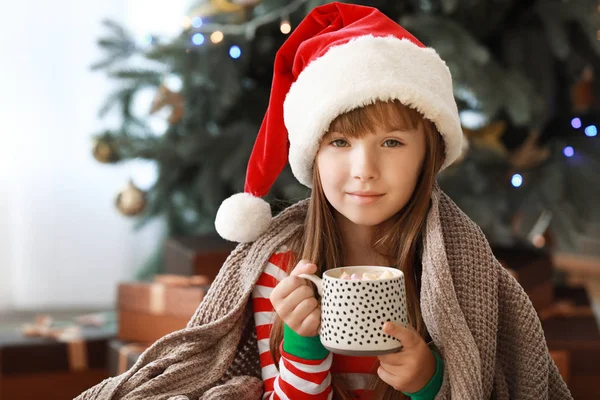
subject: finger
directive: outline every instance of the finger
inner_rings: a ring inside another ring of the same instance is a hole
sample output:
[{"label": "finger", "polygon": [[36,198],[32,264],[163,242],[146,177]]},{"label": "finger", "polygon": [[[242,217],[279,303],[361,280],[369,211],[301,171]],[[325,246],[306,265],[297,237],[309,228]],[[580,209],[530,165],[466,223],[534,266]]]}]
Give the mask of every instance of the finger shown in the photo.
[{"label": "finger", "polygon": [[306,280],[296,276],[289,276],[281,281],[273,290],[270,296],[271,300],[281,301],[288,297],[290,294],[300,287],[307,286]]},{"label": "finger", "polygon": [[314,311],[318,308],[318,304],[317,299],[311,296],[311,297],[305,299],[297,305],[295,309],[293,310],[294,316],[298,316],[300,320],[304,320]]},{"label": "finger", "polygon": [[[295,312],[289,316],[289,318],[284,322],[297,333],[302,336],[308,336],[308,332],[311,332],[311,335],[314,335],[319,323],[320,323],[320,318],[315,320],[315,315],[312,314],[317,310],[313,309],[309,311],[307,305],[304,305],[302,310]],[[320,317],[320,310],[317,315]]]},{"label": "finger", "polygon": [[392,353],[378,356],[379,361],[383,366],[383,364],[391,366],[396,366],[407,365],[407,353],[400,351]]},{"label": "finger", "polygon": [[397,376],[385,369],[383,365],[380,365],[378,368],[377,373],[380,378],[386,383],[394,388],[398,387],[398,381]]},{"label": "finger", "polygon": [[316,304],[316,301],[313,290],[308,286],[302,285],[294,290],[292,293],[282,300],[276,310],[279,316],[283,318],[293,312],[296,313],[295,309],[305,300],[314,299]]},{"label": "finger", "polygon": [[317,266],[309,261],[307,260],[301,260],[290,274],[290,276],[296,276],[302,274],[314,274],[317,270]]},{"label": "finger", "polygon": [[[310,334],[317,334],[318,330],[321,320],[321,312],[319,308],[314,310],[305,318],[300,327],[300,332],[306,333],[307,332],[313,332]],[[303,333],[298,333],[301,334]]]},{"label": "finger", "polygon": [[384,326],[384,333],[393,337],[399,340],[402,344],[404,349],[408,349],[413,348],[421,344],[424,341],[412,327],[405,327],[402,325],[391,322],[387,322]]}]

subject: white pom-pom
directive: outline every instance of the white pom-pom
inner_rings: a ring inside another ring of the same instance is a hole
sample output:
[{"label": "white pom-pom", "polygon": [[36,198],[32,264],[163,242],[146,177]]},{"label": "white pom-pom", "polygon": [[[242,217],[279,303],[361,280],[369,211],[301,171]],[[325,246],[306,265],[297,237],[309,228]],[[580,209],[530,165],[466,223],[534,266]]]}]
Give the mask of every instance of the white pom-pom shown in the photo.
[{"label": "white pom-pom", "polygon": [[255,241],[260,235],[266,231],[272,218],[270,206],[267,202],[260,198],[251,195],[247,193],[238,193],[223,201],[216,215],[215,224],[216,229],[220,236],[227,240],[244,243]]}]

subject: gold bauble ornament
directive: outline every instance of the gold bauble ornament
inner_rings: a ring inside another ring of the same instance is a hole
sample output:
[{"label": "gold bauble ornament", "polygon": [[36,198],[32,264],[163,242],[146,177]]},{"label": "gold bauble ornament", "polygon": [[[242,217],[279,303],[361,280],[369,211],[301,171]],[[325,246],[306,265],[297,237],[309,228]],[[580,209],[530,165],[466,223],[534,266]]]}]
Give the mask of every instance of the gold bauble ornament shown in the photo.
[{"label": "gold bauble ornament", "polygon": [[114,148],[110,141],[109,141],[104,138],[95,138],[92,151],[94,158],[98,161],[102,163],[113,163],[119,160],[118,154]]},{"label": "gold bauble ornament", "polygon": [[140,189],[130,180],[126,186],[119,192],[115,200],[115,204],[118,210],[124,215],[129,216],[133,216],[141,214],[144,210],[147,204],[146,193]]}]

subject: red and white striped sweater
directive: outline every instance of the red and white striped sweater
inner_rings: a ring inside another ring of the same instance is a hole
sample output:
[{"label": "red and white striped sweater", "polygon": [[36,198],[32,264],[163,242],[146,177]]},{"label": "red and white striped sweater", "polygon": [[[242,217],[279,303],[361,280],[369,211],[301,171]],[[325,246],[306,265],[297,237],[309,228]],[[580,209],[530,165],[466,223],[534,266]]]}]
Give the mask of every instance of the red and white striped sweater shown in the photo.
[{"label": "red and white striped sweater", "polygon": [[269,338],[275,316],[274,309],[269,299],[270,294],[274,287],[283,279],[288,276],[287,268],[292,259],[292,253],[284,247],[271,256],[253,291],[253,305],[259,352],[265,391],[263,399],[291,399],[295,400],[308,399],[318,400],[332,398],[331,376],[335,375],[357,398],[368,398],[370,391],[366,389],[376,377],[378,362],[377,357],[355,357],[329,354],[324,360],[305,360],[287,353],[280,347],[281,357],[278,370],[271,356],[269,348]]}]

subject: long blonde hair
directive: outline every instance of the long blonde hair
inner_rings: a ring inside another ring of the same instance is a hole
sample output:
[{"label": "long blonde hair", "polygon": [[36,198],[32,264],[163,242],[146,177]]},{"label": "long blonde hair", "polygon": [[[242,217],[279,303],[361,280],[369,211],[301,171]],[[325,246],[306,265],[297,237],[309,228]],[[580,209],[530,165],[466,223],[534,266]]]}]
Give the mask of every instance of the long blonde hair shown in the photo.
[{"label": "long blonde hair", "polygon": [[[407,302],[409,322],[424,339],[426,334],[426,329],[420,313],[418,288],[414,279],[414,264],[419,261],[418,252],[427,214],[429,210],[431,192],[437,175],[444,161],[445,148],[443,140],[433,124],[416,111],[403,105],[398,101],[376,103],[350,111],[337,117],[331,124],[330,129],[341,132],[350,137],[361,137],[373,131],[376,126],[388,128],[392,125],[414,129],[422,125],[425,134],[426,150],[420,176],[412,196],[406,206],[392,217],[392,224],[384,231],[377,231],[372,242],[373,249],[387,259],[396,260],[395,265],[404,272],[406,279]],[[343,250],[339,231],[335,221],[332,207],[326,198],[321,185],[317,163],[315,163],[313,174],[313,186],[304,230],[294,237],[288,244],[296,259],[290,263],[288,273],[293,269],[299,259],[307,259],[319,266],[316,274],[320,276],[323,271],[341,265],[343,258]],[[276,315],[270,338],[270,351],[277,365],[280,355],[278,350],[283,338],[283,321]],[[374,392],[372,399],[402,399],[406,397],[378,378],[373,388]],[[334,397],[338,399],[348,399],[352,398],[341,382],[332,377]]]}]

